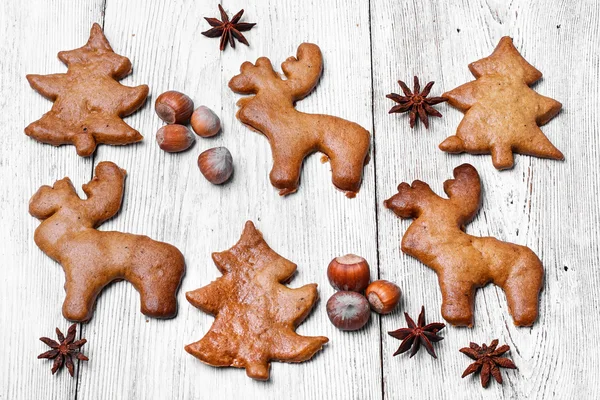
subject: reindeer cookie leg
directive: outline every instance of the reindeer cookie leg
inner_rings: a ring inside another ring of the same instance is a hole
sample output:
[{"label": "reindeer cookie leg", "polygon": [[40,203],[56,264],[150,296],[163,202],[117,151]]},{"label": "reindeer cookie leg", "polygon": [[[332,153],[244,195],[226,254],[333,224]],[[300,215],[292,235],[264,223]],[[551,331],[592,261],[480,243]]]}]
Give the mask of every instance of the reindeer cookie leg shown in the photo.
[{"label": "reindeer cookie leg", "polygon": [[297,149],[286,148],[286,146],[281,146],[273,144],[271,147],[273,156],[273,167],[270,173],[270,179],[272,184],[279,190],[279,194],[282,196],[296,192],[299,184],[301,169],[304,157],[299,157],[300,151]]},{"label": "reindeer cookie leg", "polygon": [[330,162],[332,171],[332,182],[340,190],[345,191],[348,197],[355,197],[360,187],[364,165],[364,156],[362,160],[353,160],[340,156],[330,158]]},{"label": "reindeer cookie leg", "polygon": [[370,134],[361,127],[355,124],[346,124],[344,135],[336,136],[327,139],[327,143],[328,147],[325,152],[329,156],[332,173],[332,183],[339,189],[346,192],[347,197],[354,197],[359,190],[362,180],[364,165],[366,164],[370,146]]},{"label": "reindeer cookie leg", "polygon": [[143,288],[139,290],[141,303],[141,312],[147,316],[157,318],[173,318],[177,313],[177,300],[173,293],[162,295],[160,294],[156,295],[156,289],[148,285],[142,285],[151,287]]},{"label": "reindeer cookie leg", "polygon": [[144,315],[156,318],[171,318],[177,315],[177,302],[176,295],[179,284],[173,288],[166,290],[162,287],[163,282],[160,281],[148,282],[149,283],[144,282],[138,290],[140,295],[141,307],[141,311]]},{"label": "reindeer cookie leg", "polygon": [[185,259],[179,250],[168,244],[154,241],[145,237],[135,245],[139,250],[135,257],[138,262],[127,272],[126,279],[133,284],[140,295],[141,311],[144,315],[157,318],[171,318],[177,315],[177,300],[176,295],[185,270]]},{"label": "reindeer cookie leg", "polygon": [[[86,322],[92,317],[94,304],[99,293],[106,283],[103,282],[97,287],[94,277],[76,273],[79,269],[75,266],[63,265],[66,277],[65,287],[66,295],[62,308],[63,316],[69,320],[79,322]],[[90,289],[100,287],[97,291]],[[74,272],[70,272],[72,267]]]},{"label": "reindeer cookie leg", "polygon": [[473,324],[473,315],[474,295],[475,291],[472,282],[466,282],[455,278],[451,278],[440,274],[438,278],[442,295],[442,317],[454,326],[466,326],[471,327]]},{"label": "reindeer cookie leg", "polygon": [[537,318],[538,314],[539,293],[543,283],[543,269],[542,264],[538,257],[531,251],[525,248],[522,255],[514,266],[507,279],[503,287],[507,300],[510,313],[516,326],[531,326]]}]

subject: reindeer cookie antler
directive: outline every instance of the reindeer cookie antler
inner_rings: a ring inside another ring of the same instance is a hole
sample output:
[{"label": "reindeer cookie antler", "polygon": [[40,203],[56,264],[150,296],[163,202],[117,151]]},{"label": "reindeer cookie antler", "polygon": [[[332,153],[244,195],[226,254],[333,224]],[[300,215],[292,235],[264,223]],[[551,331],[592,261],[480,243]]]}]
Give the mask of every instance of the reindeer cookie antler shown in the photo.
[{"label": "reindeer cookie antler", "polygon": [[82,188],[87,196],[86,200],[80,199],[68,177],[56,182],[53,187],[43,185],[31,199],[29,205],[30,214],[42,221],[34,236],[35,242],[42,251],[62,265],[66,276],[65,290],[66,296],[63,306],[63,316],[69,320],[82,322],[91,319],[94,304],[98,295],[106,285],[115,280],[128,280],[140,294],[142,313],[151,317],[164,318],[175,317],[177,310],[176,293],[184,273],[185,263],[182,253],[172,245],[152,240],[146,236],[136,235],[112,231],[108,232],[95,230],[99,225],[116,214],[121,206],[126,172],[112,162],[100,162],[96,168],[96,176]]},{"label": "reindeer cookie antler", "polygon": [[320,77],[323,66],[321,51],[317,45],[304,43],[299,46],[296,57],[289,57],[282,65],[282,69],[287,79],[283,79],[273,70],[270,60],[264,57],[258,58],[255,64],[248,62],[243,63],[240,69],[242,73],[230,79],[229,86],[234,92],[253,96],[240,99],[237,104],[240,108],[237,113],[237,118],[243,123],[264,134],[270,142],[273,156],[273,167],[270,174],[271,183],[279,190],[280,195],[285,195],[295,192],[298,187],[303,160],[310,154],[318,151],[324,153],[331,163],[333,185],[346,193],[348,197],[354,197],[360,188],[364,166],[367,162],[370,145],[370,133],[357,124],[334,116],[299,112],[294,108],[295,102],[304,98],[314,89]]},{"label": "reindeer cookie antler", "polygon": [[479,176],[474,167],[468,164],[464,164],[454,169],[454,179],[445,181],[444,190],[449,198],[445,199],[436,195],[426,183],[416,180],[411,185],[402,182],[398,187],[398,193],[383,203],[400,218],[415,218],[403,237],[401,247],[403,252],[416,258],[437,272],[443,302],[442,315],[450,324],[472,326],[475,290],[491,282],[503,289],[506,295],[509,309],[516,326],[531,326],[538,316],[538,297],[542,286],[543,270],[541,260],[527,247],[500,241],[492,237],[475,237],[464,232],[464,226],[474,218],[480,206],[481,189]]}]

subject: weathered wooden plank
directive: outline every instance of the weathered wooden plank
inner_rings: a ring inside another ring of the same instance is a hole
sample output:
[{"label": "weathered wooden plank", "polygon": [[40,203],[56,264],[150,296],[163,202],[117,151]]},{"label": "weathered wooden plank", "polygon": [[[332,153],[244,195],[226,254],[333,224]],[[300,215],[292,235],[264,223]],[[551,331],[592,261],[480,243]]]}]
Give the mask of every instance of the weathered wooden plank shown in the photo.
[{"label": "weathered wooden plank", "polygon": [[92,162],[77,156],[72,145],[56,148],[36,142],[23,133],[24,127],[39,118],[53,105],[29,87],[25,75],[29,73],[43,74],[63,72],[67,69],[56,57],[58,51],[81,46],[87,39],[92,21],[101,21],[101,1],[90,1],[85,4],[66,1],[32,1],[24,2],[10,1],[0,3],[0,104],[3,111],[0,116],[0,124],[3,128],[3,145],[0,149],[0,180],[4,183],[0,191],[0,219],[4,222],[0,232],[0,256],[2,260],[3,276],[0,280],[0,341],[5,344],[2,353],[3,362],[0,368],[0,399],[66,398],[75,396],[76,382],[65,370],[56,377],[51,375],[52,362],[35,358],[49,348],[37,339],[41,336],[55,337],[55,327],[65,330],[71,324],[62,317],[61,307],[64,296],[64,275],[60,266],[40,251],[33,242],[33,234],[40,222],[28,214],[28,201],[39,187],[68,175],[77,183],[89,178]]},{"label": "weathered wooden plank", "polygon": [[[591,39],[597,31],[598,6],[591,1],[574,3],[556,2],[416,2],[404,3],[372,1],[372,18],[375,126],[376,135],[379,248],[382,277],[399,282],[405,293],[401,309],[415,317],[421,305],[425,303],[429,320],[440,320],[440,297],[435,274],[421,263],[401,253],[398,244],[410,222],[399,220],[380,203],[393,194],[398,183],[418,179],[428,182],[437,193],[442,193],[442,182],[451,177],[452,169],[463,162],[472,163],[481,174],[484,189],[482,210],[467,230],[471,234],[496,236],[500,239],[530,246],[544,262],[546,279],[541,298],[540,319],[531,329],[513,327],[502,291],[492,286],[479,291],[475,312],[475,327],[470,329],[448,327],[444,332],[446,339],[437,346],[438,361],[424,353],[409,360],[407,356],[390,357],[400,342],[383,335],[384,397],[461,398],[586,398],[598,393],[598,384],[579,385],[572,375],[588,370],[597,357],[597,348],[590,349],[583,358],[578,343],[596,342],[597,332],[582,328],[587,309],[598,309],[598,300],[593,294],[598,283],[591,266],[598,262],[597,235],[598,207],[590,207],[598,193],[598,175],[590,176],[589,167],[598,165],[598,143],[592,116],[598,106],[598,64]],[[384,94],[397,90],[396,79],[409,81],[415,73],[424,81],[435,80],[434,95],[472,79],[466,64],[490,54],[502,35],[510,35],[524,56],[546,76],[535,88],[540,93],[557,99],[564,104],[564,112],[542,129],[566,156],[566,162],[560,162],[517,156],[515,169],[498,173],[492,166],[490,156],[446,155],[436,147],[446,136],[453,134],[463,115],[447,106],[439,106],[444,118],[434,120],[428,132],[421,127],[410,131],[405,116],[385,115],[391,104]],[[488,342],[495,338],[512,346],[511,355],[520,370],[504,374],[504,387],[492,383],[486,391],[472,378],[459,379],[470,360],[457,351],[471,341]],[[406,325],[399,311],[391,318],[383,318],[383,332]]]},{"label": "weathered wooden plank", "polygon": [[[600,283],[597,273],[600,213],[596,205],[600,179],[594,168],[600,164],[596,122],[600,68],[594,38],[598,36],[599,9],[595,1],[439,2],[395,2],[373,0],[368,9],[365,2],[262,2],[250,5],[226,1],[224,7],[232,13],[245,6],[247,21],[259,23],[247,36],[252,46],[219,53],[217,42],[199,35],[206,27],[202,16],[217,16],[216,3],[184,1],[160,2],[0,2],[0,101],[6,146],[0,148],[0,178],[7,183],[0,191],[0,241],[5,273],[0,283],[0,341],[8,343],[0,373],[0,398],[227,398],[243,396],[250,398],[380,398],[382,365],[386,398],[413,396],[447,398],[594,398],[600,390],[597,381],[577,384],[584,373],[598,368],[598,349],[592,345],[599,337],[591,314],[599,308],[595,293]],[[140,315],[138,295],[129,284],[115,283],[100,298],[94,319],[82,329],[89,342],[84,349],[92,360],[80,369],[79,382],[64,373],[52,378],[49,362],[34,360],[46,348],[37,338],[70,324],[61,316],[64,277],[59,265],[43,254],[31,240],[38,222],[27,214],[27,201],[38,187],[68,175],[78,188],[91,177],[92,166],[103,160],[112,160],[129,171],[123,212],[101,227],[145,234],[175,244],[185,253],[189,268],[179,295],[180,315],[172,321],[155,321]],[[455,165],[470,161],[480,171],[484,187],[483,209],[467,231],[531,246],[545,263],[546,277],[538,322],[532,329],[513,328],[502,291],[491,286],[479,292],[474,329],[446,328],[444,341],[437,346],[438,361],[422,353],[411,359],[390,356],[399,344],[385,333],[404,325],[403,310],[415,317],[422,303],[426,305],[429,320],[441,319],[439,291],[434,273],[399,251],[399,240],[410,223],[400,221],[381,205],[401,181],[428,181],[439,194]],[[183,294],[218,277],[209,253],[228,248],[238,239],[245,219],[253,219],[273,249],[300,265],[291,287],[317,281],[322,299],[299,333],[328,335],[332,342],[314,360],[300,365],[274,364],[270,383],[251,382],[241,370],[208,368],[183,351],[183,346],[203,336],[213,319],[187,304]],[[320,44],[325,58],[325,73],[316,91],[297,106],[304,111],[336,114],[372,128],[370,39],[373,43],[375,158],[368,166],[362,191],[356,200],[347,200],[331,186],[329,169],[312,156],[306,163],[299,193],[280,199],[268,181],[271,157],[267,140],[244,127],[234,118],[236,96],[225,86],[243,61],[269,56],[277,68],[303,40]],[[410,80],[416,72],[424,81],[435,80],[434,95],[472,79],[466,64],[489,54],[500,37],[510,34],[525,57],[546,76],[534,89],[564,103],[564,111],[543,129],[568,158],[564,163],[518,156],[515,169],[497,173],[487,156],[450,156],[437,150],[437,144],[454,131],[463,115],[447,106],[439,106],[445,119],[432,121],[431,130],[410,130],[404,116],[386,115],[391,103],[384,95],[397,90],[396,79]],[[126,120],[147,136],[141,144],[121,148],[102,146],[93,160],[79,158],[71,146],[55,148],[28,139],[21,131],[52,105],[28,87],[24,74],[65,72],[55,53],[84,44],[92,22],[102,22],[106,5],[106,33],[116,51],[133,59],[134,74],[123,82],[130,85],[150,83],[152,97],[143,110]],[[375,278],[378,257],[381,277],[397,282],[403,289],[403,301],[397,313],[381,318],[383,361],[379,359],[380,320],[376,317],[361,333],[338,333],[327,320],[323,305],[332,292],[324,272],[331,257],[348,252],[360,253],[371,262]],[[200,139],[190,151],[176,155],[163,154],[154,143],[154,132],[162,125],[152,110],[155,97],[166,89],[180,89],[216,111],[222,117],[223,133],[212,139]],[[511,355],[520,369],[505,373],[505,385],[481,389],[475,378],[459,379],[470,360],[456,351],[470,341],[487,342],[496,337],[512,346]],[[220,188],[205,182],[194,162],[204,148],[226,145],[234,155],[237,170],[232,182]]]},{"label": "weathered wooden plank", "polygon": [[[366,330],[349,334],[337,331],[327,320],[324,303],[333,292],[326,279],[326,266],[333,256],[349,252],[359,253],[371,261],[376,276],[376,243],[373,164],[368,164],[363,188],[356,199],[348,200],[332,186],[328,165],[321,165],[318,155],[310,158],[305,164],[299,193],[281,199],[267,180],[272,161],[268,142],[235,120],[237,96],[226,87],[230,78],[237,73],[242,62],[268,55],[279,71],[279,64],[294,53],[303,40],[320,44],[325,57],[325,73],[316,91],[297,106],[303,111],[335,114],[371,128],[371,82],[369,49],[368,4],[358,1],[333,3],[325,10],[317,1],[289,4],[278,2],[224,2],[224,7],[231,15],[243,7],[247,11],[243,19],[259,24],[246,35],[251,45],[218,52],[218,40],[206,38],[199,33],[207,29],[203,16],[218,16],[216,3],[189,1],[169,2],[107,1],[105,31],[117,51],[133,59],[134,73],[124,84],[149,83],[152,92],[148,105],[129,119],[146,136],[142,144],[121,148],[100,147],[94,162],[113,160],[129,172],[123,211],[101,228],[141,233],[178,245],[186,257],[188,271],[179,295],[179,317],[169,321],[147,320],[138,311],[139,299],[132,286],[121,283],[111,286],[100,298],[94,319],[84,327],[94,362],[81,372],[77,396],[100,398],[231,398],[243,393],[244,398],[354,398],[368,399],[381,398],[379,344],[379,325],[376,317]],[[300,266],[291,287],[317,281],[322,299],[306,322],[298,330],[301,334],[327,335],[332,342],[311,361],[297,365],[273,363],[270,383],[255,382],[245,376],[244,370],[210,368],[184,352],[183,345],[200,339],[214,320],[188,304],[183,293],[209,283],[219,275],[210,258],[211,252],[227,249],[236,242],[247,219],[253,219],[273,249]],[[217,112],[222,119],[223,133],[212,139],[199,139],[192,149],[182,154],[164,154],[154,142],[154,133],[162,124],[152,110],[155,97],[169,88],[188,93],[198,105],[205,104]],[[230,148],[236,168],[232,181],[221,187],[211,186],[198,171],[196,159],[201,150],[220,145]]]}]

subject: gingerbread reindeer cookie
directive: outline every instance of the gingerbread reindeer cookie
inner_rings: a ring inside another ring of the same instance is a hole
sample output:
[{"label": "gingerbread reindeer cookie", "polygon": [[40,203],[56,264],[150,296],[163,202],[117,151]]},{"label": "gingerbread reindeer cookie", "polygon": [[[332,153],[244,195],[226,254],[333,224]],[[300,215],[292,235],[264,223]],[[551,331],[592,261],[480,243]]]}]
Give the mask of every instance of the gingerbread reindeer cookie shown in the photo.
[{"label": "gingerbread reindeer cookie", "polygon": [[77,194],[69,178],[65,178],[56,182],[53,187],[43,185],[31,199],[29,205],[30,214],[42,221],[34,236],[35,242],[42,251],[62,265],[66,276],[65,290],[66,296],[63,306],[63,317],[73,321],[83,322],[91,319],[94,304],[98,295],[106,285],[116,280],[126,280],[133,284],[141,297],[141,312],[148,316],[159,318],[175,317],[177,310],[176,294],[184,273],[184,258],[180,251],[172,245],[156,241],[144,236],[111,231],[97,231],[97,227],[117,213],[121,206],[126,172],[110,162],[102,162],[97,165],[94,178],[82,188],[88,199],[83,200]]},{"label": "gingerbread reindeer cookie", "polygon": [[468,164],[464,164],[454,169],[454,179],[444,182],[444,190],[449,198],[445,199],[435,194],[426,183],[416,180],[412,184],[402,183],[398,186],[398,193],[383,203],[400,218],[413,218],[414,220],[403,237],[401,247],[403,252],[418,259],[437,273],[443,301],[441,314],[450,324],[472,326],[475,290],[491,282],[503,289],[506,295],[509,309],[516,326],[531,326],[538,316],[538,297],[542,286],[543,270],[541,260],[527,247],[500,241],[492,237],[475,237],[464,232],[464,227],[475,217],[480,205],[481,189],[479,176],[474,167]]},{"label": "gingerbread reindeer cookie", "polygon": [[470,64],[469,68],[476,79],[443,94],[449,100],[449,104],[466,114],[459,125],[455,136],[451,136],[439,145],[441,150],[451,153],[491,154],[493,165],[498,169],[507,169],[514,165],[513,152],[532,156],[562,160],[563,155],[548,139],[539,127],[550,121],[560,110],[562,106],[558,101],[538,94],[529,87],[542,77],[542,73],[528,63],[520,54],[509,37],[503,37],[491,56]]},{"label": "gingerbread reindeer cookie", "polygon": [[135,111],[144,104],[149,91],[148,86],[126,87],[117,82],[132,72],[131,60],[114,52],[98,24],[94,24],[91,29],[89,41],[82,47],[74,50],[58,52],[58,58],[69,67],[67,73],[47,75],[26,75],[31,87],[48,99],[54,102],[52,109],[39,120],[24,128],[27,135],[41,142],[57,146],[65,144],[74,144],[79,156],[90,156],[95,150],[98,143],[121,145],[137,142],[143,139],[141,134],[132,128],[121,119]]},{"label": "gingerbread reindeer cookie", "polygon": [[278,254],[270,248],[252,222],[247,221],[240,239],[231,249],[212,254],[213,261],[223,275],[208,285],[185,294],[189,302],[203,311],[215,316],[212,326],[202,339],[185,347],[186,351],[207,364],[219,367],[231,366],[246,369],[247,376],[259,380],[268,380],[271,360],[286,362],[302,362],[308,360],[329,340],[323,336],[311,337],[298,335],[295,330],[309,314],[318,298],[317,285],[312,283],[293,290],[281,283],[289,281],[296,271],[296,265]]},{"label": "gingerbread reindeer cookie", "polygon": [[264,57],[258,58],[255,64],[248,62],[243,63],[240,69],[242,73],[230,79],[229,86],[234,92],[253,96],[240,99],[237,104],[240,108],[237,113],[238,120],[265,135],[270,142],[273,159],[273,167],[270,174],[271,183],[279,190],[280,195],[285,195],[295,192],[298,187],[303,160],[310,154],[317,151],[326,154],[331,164],[333,184],[349,197],[354,197],[360,188],[364,166],[368,161],[370,142],[370,133],[357,124],[334,116],[302,113],[295,109],[295,102],[304,98],[315,88],[321,75],[323,67],[322,53],[317,45],[304,43],[299,46],[296,57],[291,57],[282,63],[282,69],[287,79],[282,79],[280,75],[273,70],[270,60]]}]

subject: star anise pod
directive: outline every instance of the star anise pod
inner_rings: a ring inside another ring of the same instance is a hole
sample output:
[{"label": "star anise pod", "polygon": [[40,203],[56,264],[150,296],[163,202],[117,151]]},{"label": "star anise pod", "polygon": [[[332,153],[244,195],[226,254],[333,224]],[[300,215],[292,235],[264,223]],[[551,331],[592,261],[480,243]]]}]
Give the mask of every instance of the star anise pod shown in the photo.
[{"label": "star anise pod", "polygon": [[58,338],[58,342],[46,337],[41,337],[40,340],[49,346],[52,349],[39,355],[38,359],[46,358],[47,359],[55,359],[52,368],[52,374],[54,374],[65,364],[71,376],[74,376],[74,368],[73,357],[82,361],[86,361],[89,359],[78,350],[88,341],[85,339],[74,341],[76,333],[76,324],[74,324],[69,327],[66,338],[60,330],[56,327],[56,333]]},{"label": "star anise pod", "polygon": [[243,9],[233,16],[230,22],[227,14],[220,4],[218,5],[221,16],[221,20],[205,17],[205,19],[213,28],[201,33],[208,37],[221,37],[220,44],[220,51],[224,50],[228,41],[232,48],[235,48],[235,39],[246,45],[250,45],[241,32],[250,30],[256,23],[243,23],[239,22],[244,12]]},{"label": "star anise pod", "polygon": [[469,347],[460,349],[461,352],[476,361],[467,367],[462,376],[463,378],[472,373],[480,371],[481,383],[483,387],[487,387],[490,379],[491,374],[499,384],[503,382],[499,367],[513,369],[517,368],[511,359],[499,357],[511,349],[507,344],[496,348],[499,340],[495,339],[487,347],[485,343],[481,346],[471,342]]},{"label": "star anise pod", "polygon": [[425,325],[425,312],[423,305],[418,318],[418,326],[406,312],[404,313],[408,328],[401,328],[394,331],[388,332],[389,335],[403,341],[393,356],[406,352],[412,346],[410,357],[412,358],[420,348],[421,344],[425,347],[428,353],[435,358],[437,358],[432,343],[443,340],[443,337],[438,336],[437,332],[444,328],[446,324],[436,322]]},{"label": "star anise pod", "polygon": [[404,96],[394,93],[388,94],[386,97],[399,104],[391,108],[389,113],[400,113],[409,112],[409,119],[411,129],[415,126],[417,115],[427,130],[429,126],[429,119],[428,115],[433,115],[442,118],[442,114],[431,106],[439,103],[447,101],[447,98],[441,97],[435,97],[427,98],[434,83],[433,81],[428,83],[421,92],[418,77],[414,75],[414,89],[412,92],[403,81],[397,81],[402,89]]}]

